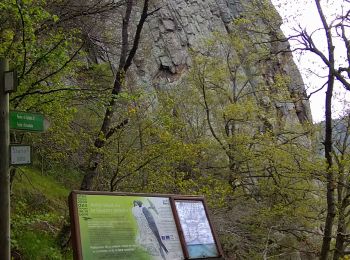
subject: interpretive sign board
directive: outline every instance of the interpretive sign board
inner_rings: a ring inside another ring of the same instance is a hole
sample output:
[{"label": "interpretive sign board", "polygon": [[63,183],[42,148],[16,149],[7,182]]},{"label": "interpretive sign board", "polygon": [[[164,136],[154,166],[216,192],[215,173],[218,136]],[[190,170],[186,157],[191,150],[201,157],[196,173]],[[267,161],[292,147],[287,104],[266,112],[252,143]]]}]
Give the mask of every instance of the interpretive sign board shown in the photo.
[{"label": "interpretive sign board", "polygon": [[[164,260],[199,259],[223,256],[222,252],[207,216],[204,199],[197,197],[189,197],[187,201],[183,196],[178,200],[176,196],[168,195],[137,194],[79,191],[73,191],[70,195],[69,199],[73,244],[74,259],[83,260],[135,259]],[[190,219],[187,213],[191,205],[195,207],[199,221],[196,230],[196,240],[189,239],[192,226],[189,225]]]},{"label": "interpretive sign board", "polygon": [[19,130],[38,132],[44,132],[45,128],[44,122],[45,123],[44,117],[42,114],[36,113],[32,113],[17,111],[10,111],[10,115],[9,119],[10,123],[10,129]]},{"label": "interpretive sign board", "polygon": [[31,146],[29,145],[10,145],[10,164],[13,165],[26,165],[31,164]]}]

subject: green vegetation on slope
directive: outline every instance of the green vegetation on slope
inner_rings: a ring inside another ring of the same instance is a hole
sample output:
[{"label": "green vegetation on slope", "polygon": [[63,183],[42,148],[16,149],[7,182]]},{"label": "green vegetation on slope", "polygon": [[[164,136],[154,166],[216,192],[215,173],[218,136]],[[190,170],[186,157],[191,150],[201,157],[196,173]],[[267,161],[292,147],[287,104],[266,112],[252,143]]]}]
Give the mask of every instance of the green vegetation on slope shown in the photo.
[{"label": "green vegetation on slope", "polygon": [[60,184],[51,176],[42,174],[37,170],[29,167],[25,167],[17,171],[17,175],[13,183],[12,194],[11,230],[12,230],[11,238],[13,257],[20,259],[71,259],[70,251],[63,255],[57,242],[57,235],[65,220],[68,214],[67,199],[69,193],[69,189]]}]

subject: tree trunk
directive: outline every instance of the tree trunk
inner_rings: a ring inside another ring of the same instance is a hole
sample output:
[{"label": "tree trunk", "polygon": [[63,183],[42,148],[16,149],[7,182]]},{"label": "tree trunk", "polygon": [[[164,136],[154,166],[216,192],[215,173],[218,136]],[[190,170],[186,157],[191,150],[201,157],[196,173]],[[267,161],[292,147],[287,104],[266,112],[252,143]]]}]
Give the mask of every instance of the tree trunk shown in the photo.
[{"label": "tree trunk", "polygon": [[332,234],[334,221],[336,215],[335,198],[335,191],[337,184],[335,179],[335,175],[332,168],[333,164],[332,157],[332,145],[333,147],[332,138],[332,100],[335,76],[334,75],[334,67],[335,63],[334,52],[334,46],[332,40],[332,36],[331,29],[327,22],[323,12],[320,0],[315,0],[316,7],[324,29],[325,31],[327,41],[328,61],[328,78],[326,95],[325,102],[325,139],[324,143],[325,151],[325,157],[327,164],[326,178],[327,182],[327,192],[326,196],[327,200],[327,215],[325,223],[324,235],[320,255],[320,260],[327,260],[330,250],[330,246],[332,238]]},{"label": "tree trunk", "polygon": [[98,167],[101,162],[102,156],[101,149],[105,146],[106,142],[115,132],[117,130],[123,127],[128,123],[128,119],[126,119],[117,126],[112,126],[112,116],[115,111],[116,96],[120,94],[125,79],[125,75],[132,63],[134,57],[138,48],[142,30],[147,17],[160,9],[158,9],[148,14],[148,8],[149,0],[145,0],[140,18],[136,28],[136,32],[133,39],[131,48],[129,51],[129,34],[130,20],[132,9],[134,2],[133,0],[126,0],[126,8],[122,23],[121,42],[121,50],[118,69],[116,75],[112,92],[111,93],[111,98],[106,110],[101,128],[97,138],[95,140],[93,149],[94,150],[90,157],[86,173],[83,178],[81,185],[81,190],[91,190],[93,186],[93,182],[98,173]]},{"label": "tree trunk", "polygon": [[345,209],[342,204],[342,206],[339,209],[339,213],[337,229],[336,241],[335,250],[333,258],[333,260],[339,260],[344,254],[344,247],[346,228],[345,213]]},{"label": "tree trunk", "polygon": [[[349,202],[348,199],[349,194],[348,194],[346,186],[344,186],[345,183],[344,168],[342,164],[338,159],[337,162],[339,169],[338,185],[337,190],[338,202],[337,200],[338,206],[338,216],[337,231],[335,249],[333,257],[333,260],[337,260],[344,256],[344,248],[346,229],[347,231],[346,224],[346,212],[345,212]],[[344,150],[341,152],[344,154],[346,150],[347,136],[344,140]],[[341,159],[342,161],[344,160],[343,155]]]},{"label": "tree trunk", "polygon": [[328,84],[326,93],[325,112],[326,117],[325,124],[325,140],[324,144],[325,148],[325,156],[327,163],[326,180],[327,178],[327,192],[326,196],[327,200],[327,214],[324,231],[322,246],[320,256],[320,260],[327,260],[329,254],[332,237],[333,225],[336,214],[335,201],[334,197],[335,193],[336,183],[334,173],[332,169],[333,164],[332,155],[332,117],[331,119],[332,111],[332,98],[334,82],[334,77],[330,71],[329,73]]}]

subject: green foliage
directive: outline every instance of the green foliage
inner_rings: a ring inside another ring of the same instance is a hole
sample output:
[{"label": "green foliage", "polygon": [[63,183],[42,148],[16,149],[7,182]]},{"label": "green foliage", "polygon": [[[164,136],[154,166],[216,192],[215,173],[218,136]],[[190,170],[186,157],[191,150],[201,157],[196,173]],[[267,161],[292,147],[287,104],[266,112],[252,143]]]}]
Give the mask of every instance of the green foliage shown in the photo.
[{"label": "green foliage", "polygon": [[[196,194],[206,196],[226,252],[238,259],[254,259],[281,254],[287,255],[299,248],[314,252],[318,237],[313,235],[318,224],[319,205],[324,205],[318,196],[319,188],[315,179],[323,165],[312,153],[308,134],[313,130],[306,124],[287,123],[280,120],[284,104],[293,104],[298,98],[290,97],[289,88],[292,80],[281,70],[275,70],[279,57],[271,56],[272,40],[279,22],[275,13],[268,10],[268,1],[253,1],[252,5],[244,5],[248,15],[234,20],[230,28],[232,34],[215,33],[192,51],[192,65],[187,76],[177,86],[151,91],[149,86],[142,86],[128,73],[122,75],[123,92],[110,96],[114,78],[110,63],[87,64],[80,50],[82,43],[77,29],[60,27],[60,17],[47,9],[45,1],[30,0],[22,1],[5,0],[0,5],[0,55],[10,59],[13,67],[19,72],[20,81],[19,90],[11,96],[11,109],[43,112],[50,122],[50,129],[44,134],[13,133],[13,138],[34,145],[35,167],[41,166],[42,174],[31,168],[17,171],[13,188],[12,246],[22,257],[30,259],[63,259],[54,237],[64,223],[67,212],[66,198],[69,190],[56,181],[72,187],[78,187],[82,169],[86,169],[91,155],[99,154],[98,176],[94,187],[98,190],[162,193]],[[109,138],[100,130],[105,110],[111,110],[111,99],[114,103],[114,112],[111,116],[113,136]],[[105,142],[103,147],[94,146],[94,140]],[[345,156],[338,161],[345,164],[349,159]],[[127,119],[127,124],[119,125]]]},{"label": "green foliage", "polygon": [[12,143],[22,139],[33,144],[35,148],[46,160],[55,161],[62,161],[77,150],[80,144],[71,125],[72,120],[77,110],[74,100],[86,96],[81,90],[80,86],[75,85],[73,78],[77,76],[77,71],[81,68],[82,62],[75,58],[83,44],[79,37],[79,33],[76,29],[68,27],[64,28],[60,25],[58,16],[49,9],[49,2],[42,0],[30,0],[22,1],[6,0],[1,2],[0,9],[0,36],[0,57],[9,59],[11,69],[15,69],[18,74],[19,85],[17,91],[10,96],[10,109],[43,113],[50,123],[51,128],[47,134],[41,136],[28,134],[14,133]]},{"label": "green foliage", "polygon": [[[194,177],[193,179],[200,192],[218,202],[215,206],[215,210],[237,208],[231,203],[244,204],[248,199],[250,209],[244,217],[237,220],[235,216],[227,213],[226,218],[233,220],[229,223],[236,228],[238,238],[229,237],[222,231],[225,242],[224,247],[229,251],[240,246],[244,248],[238,254],[244,259],[259,259],[263,254],[272,255],[282,253],[289,254],[306,242],[311,244],[316,241],[310,234],[317,224],[309,220],[318,218],[318,208],[314,205],[323,203],[317,196],[319,189],[312,178],[323,162],[318,162],[311,149],[307,134],[311,131],[307,124],[298,126],[281,122],[278,117],[278,104],[295,102],[290,98],[288,87],[291,81],[287,75],[276,73],[270,81],[265,81],[260,77],[266,70],[266,65],[260,62],[267,58],[269,46],[262,44],[256,47],[257,35],[252,35],[241,31],[240,26],[250,27],[253,23],[246,18],[238,20],[237,32],[226,38],[217,34],[200,46],[200,53],[193,50],[194,62],[187,83],[197,97],[191,102],[197,102],[197,108],[203,108],[203,114],[207,119],[207,127],[203,132],[212,134],[203,136],[206,139],[211,138],[218,145],[208,147],[206,152],[212,151],[206,169],[200,168],[202,178]],[[315,247],[311,246],[307,250],[314,251]],[[272,240],[266,245],[265,240]],[[219,168],[219,174],[214,170]],[[226,57],[223,63],[222,57]],[[246,247],[241,244],[246,243]]]},{"label": "green foliage", "polygon": [[18,171],[13,184],[12,193],[11,232],[11,242],[13,255],[25,259],[59,259],[70,258],[71,256],[63,256],[56,240],[57,234],[62,224],[67,213],[66,200],[69,192],[68,189],[59,184],[50,176],[42,175],[36,170],[32,168],[27,167]]},{"label": "green foliage", "polygon": [[[26,197],[26,193],[38,194],[39,197],[43,195],[45,196],[45,199],[56,202],[59,204],[45,205],[54,208],[60,205],[60,209],[65,207],[65,201],[69,193],[68,189],[63,187],[55,181],[54,177],[52,176],[45,175],[45,171],[42,176],[36,169],[26,167],[17,170],[17,175],[14,184],[13,191],[16,196]],[[42,199],[38,199],[39,202]]]},{"label": "green foliage", "polygon": [[[16,252],[14,255],[18,254],[25,259],[40,259],[45,260],[43,259],[58,260],[63,258],[57,246],[56,241],[52,237],[52,235],[43,233],[38,233],[40,232],[35,233],[31,230],[25,231],[23,230],[20,235],[18,240],[16,240],[17,243],[15,247]],[[24,250],[24,253],[18,253]]]}]

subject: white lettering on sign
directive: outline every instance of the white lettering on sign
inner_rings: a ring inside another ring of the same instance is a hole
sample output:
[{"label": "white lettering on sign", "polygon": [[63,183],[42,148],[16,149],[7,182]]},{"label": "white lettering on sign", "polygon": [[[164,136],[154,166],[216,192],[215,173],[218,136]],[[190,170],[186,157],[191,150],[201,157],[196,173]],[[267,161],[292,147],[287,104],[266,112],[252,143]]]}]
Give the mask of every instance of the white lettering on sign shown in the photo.
[{"label": "white lettering on sign", "polygon": [[25,120],[34,121],[35,121],[35,116],[33,115],[25,115],[17,114],[17,119]]},{"label": "white lettering on sign", "polygon": [[33,124],[23,123],[23,127],[29,128],[33,128]]},{"label": "white lettering on sign", "polygon": [[21,123],[17,122],[17,126],[21,128],[25,127],[26,128],[34,128],[34,125],[33,124],[25,123]]},{"label": "white lettering on sign", "polygon": [[33,116],[27,115],[23,118],[27,120],[34,121],[35,119],[35,117]]}]

